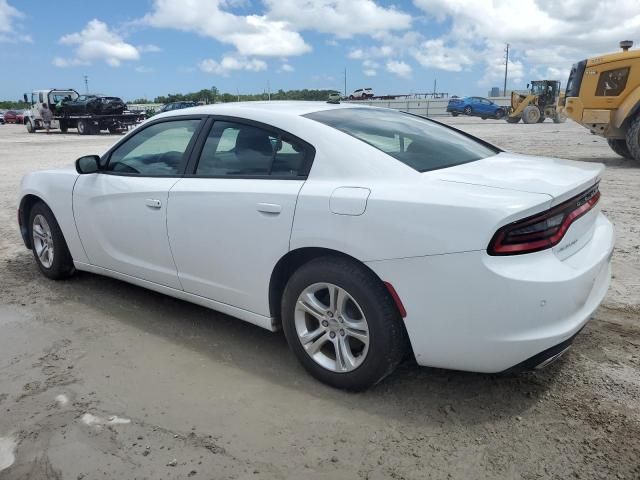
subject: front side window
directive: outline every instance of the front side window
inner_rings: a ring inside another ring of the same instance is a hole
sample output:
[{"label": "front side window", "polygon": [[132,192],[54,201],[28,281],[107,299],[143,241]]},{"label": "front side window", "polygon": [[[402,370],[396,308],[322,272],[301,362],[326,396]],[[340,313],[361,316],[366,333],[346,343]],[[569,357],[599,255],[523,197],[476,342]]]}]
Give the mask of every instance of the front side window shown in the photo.
[{"label": "front side window", "polygon": [[106,170],[110,172],[146,176],[175,176],[180,174],[184,155],[191,140],[200,122],[198,118],[157,123],[141,130],[121,145],[111,154]]},{"label": "front side window", "polygon": [[500,150],[446,127],[429,120],[390,109],[348,108],[342,108],[315,112],[304,116],[334,128],[358,139],[378,149],[418,171],[422,172],[449,167],[482,159],[497,154]]},{"label": "front side window", "polygon": [[203,176],[260,176],[297,177],[304,174],[308,149],[298,141],[285,134],[281,134],[251,125],[222,121],[216,121],[213,126],[204,145],[196,171],[196,175]]}]

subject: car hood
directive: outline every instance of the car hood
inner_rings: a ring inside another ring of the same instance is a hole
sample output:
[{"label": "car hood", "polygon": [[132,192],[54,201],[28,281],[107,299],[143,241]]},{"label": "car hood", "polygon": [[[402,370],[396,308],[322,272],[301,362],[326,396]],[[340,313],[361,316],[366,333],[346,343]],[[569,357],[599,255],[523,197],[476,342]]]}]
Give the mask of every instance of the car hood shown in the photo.
[{"label": "car hood", "polygon": [[559,203],[580,193],[596,183],[600,180],[604,168],[603,164],[582,162],[551,158],[530,156],[504,152],[497,155],[480,160],[457,166],[432,172],[441,181],[485,186],[502,189],[532,193],[547,194],[554,199],[553,204]]}]

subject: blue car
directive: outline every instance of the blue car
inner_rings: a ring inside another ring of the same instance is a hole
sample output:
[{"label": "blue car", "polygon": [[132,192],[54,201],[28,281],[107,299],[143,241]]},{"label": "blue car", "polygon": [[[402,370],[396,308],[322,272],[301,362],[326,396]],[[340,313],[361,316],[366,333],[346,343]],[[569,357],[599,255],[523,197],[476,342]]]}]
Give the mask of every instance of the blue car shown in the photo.
[{"label": "blue car", "polygon": [[449,112],[453,116],[457,116],[460,114],[471,116],[477,116],[483,119],[490,118],[500,119],[504,117],[506,113],[506,108],[498,105],[488,99],[480,97],[466,97],[464,98],[452,98],[448,103],[446,111]]}]

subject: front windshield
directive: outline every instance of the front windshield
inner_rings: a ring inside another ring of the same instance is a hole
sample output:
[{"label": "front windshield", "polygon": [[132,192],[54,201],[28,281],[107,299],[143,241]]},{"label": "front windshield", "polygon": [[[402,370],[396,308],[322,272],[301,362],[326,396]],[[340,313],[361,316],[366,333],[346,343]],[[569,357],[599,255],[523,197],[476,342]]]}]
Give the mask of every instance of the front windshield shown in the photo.
[{"label": "front windshield", "polygon": [[499,150],[454,130],[429,120],[390,109],[356,108],[342,108],[315,112],[304,116],[337,129],[358,139],[380,150],[420,172],[444,168],[466,163],[496,155]]}]

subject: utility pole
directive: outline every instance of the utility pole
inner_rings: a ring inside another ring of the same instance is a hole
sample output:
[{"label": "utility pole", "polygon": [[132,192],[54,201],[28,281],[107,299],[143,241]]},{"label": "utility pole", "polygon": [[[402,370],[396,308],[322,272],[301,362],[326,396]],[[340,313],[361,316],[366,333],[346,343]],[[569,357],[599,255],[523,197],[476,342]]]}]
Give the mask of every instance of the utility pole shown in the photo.
[{"label": "utility pole", "polygon": [[271,94],[270,85],[270,81],[267,81],[268,100],[269,101],[271,101]]},{"label": "utility pole", "polygon": [[345,66],[344,73],[344,97],[347,97],[347,70]]},{"label": "utility pole", "polygon": [[431,96],[435,99],[436,98],[437,86],[437,79],[434,79],[433,96]]},{"label": "utility pole", "polygon": [[505,74],[504,79],[503,96],[507,97],[506,96],[507,82],[508,72],[509,52],[509,48],[510,46],[507,42],[505,52],[506,52],[505,59]]},{"label": "utility pole", "polygon": [[88,76],[86,75],[84,75],[85,91],[86,95],[87,94],[89,93],[88,80]]}]

